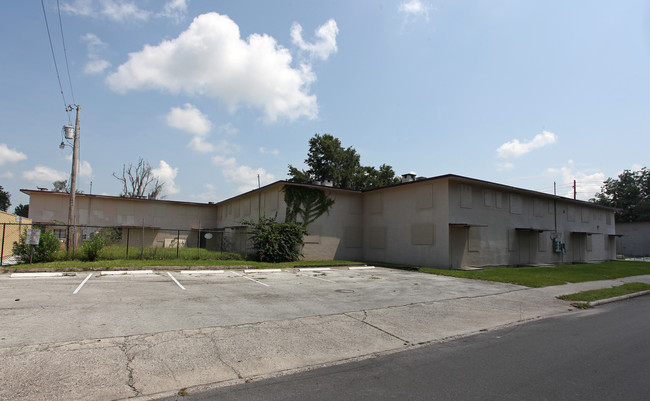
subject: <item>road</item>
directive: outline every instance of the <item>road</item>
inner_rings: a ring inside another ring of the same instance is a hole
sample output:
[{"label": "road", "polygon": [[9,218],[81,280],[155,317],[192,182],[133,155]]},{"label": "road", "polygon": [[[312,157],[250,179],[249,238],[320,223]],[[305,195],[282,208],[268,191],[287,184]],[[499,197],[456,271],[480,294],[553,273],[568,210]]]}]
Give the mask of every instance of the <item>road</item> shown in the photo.
[{"label": "road", "polygon": [[326,368],[179,397],[164,398],[165,401],[180,400],[384,400],[647,400],[650,394],[650,345],[648,341],[650,330],[650,295],[626,301],[603,305],[591,310],[484,333],[448,342],[419,347],[406,351],[357,362]]}]

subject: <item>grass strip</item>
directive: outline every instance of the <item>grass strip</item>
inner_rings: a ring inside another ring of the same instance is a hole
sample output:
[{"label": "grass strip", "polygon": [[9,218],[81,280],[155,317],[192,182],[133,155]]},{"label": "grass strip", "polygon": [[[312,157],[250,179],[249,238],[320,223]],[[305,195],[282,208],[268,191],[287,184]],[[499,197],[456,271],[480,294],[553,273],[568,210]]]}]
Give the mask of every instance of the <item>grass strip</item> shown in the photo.
[{"label": "grass strip", "polygon": [[638,261],[610,261],[597,264],[577,264],[559,265],[551,267],[511,267],[489,268],[478,270],[453,270],[429,268],[419,268],[420,272],[456,277],[510,283],[534,288],[582,282],[613,279],[632,276],[650,274],[650,263]]},{"label": "grass strip", "polygon": [[590,302],[634,293],[643,291],[650,290],[650,284],[634,282],[636,283],[628,283],[618,286],[607,288],[584,291],[572,294],[561,295],[556,298],[568,301],[575,301]]}]

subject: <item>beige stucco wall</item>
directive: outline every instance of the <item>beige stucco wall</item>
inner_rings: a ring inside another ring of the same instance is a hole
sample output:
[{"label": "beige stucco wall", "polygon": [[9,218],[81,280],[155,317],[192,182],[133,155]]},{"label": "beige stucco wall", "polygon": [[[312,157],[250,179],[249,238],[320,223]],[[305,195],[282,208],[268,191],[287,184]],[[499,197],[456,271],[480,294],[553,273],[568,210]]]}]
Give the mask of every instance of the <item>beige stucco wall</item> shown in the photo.
[{"label": "beige stucco wall", "polygon": [[617,223],[616,226],[617,233],[622,236],[616,239],[618,253],[628,256],[650,256],[650,222],[637,222],[633,223]]},{"label": "beige stucco wall", "polygon": [[443,267],[447,265],[449,256],[448,219],[448,201],[446,181],[422,181],[363,193],[364,217],[363,221],[364,247],[363,259],[371,261],[415,265]]},{"label": "beige stucco wall", "polygon": [[[76,196],[75,221],[77,225],[102,226],[140,226],[182,230],[202,228],[213,228],[217,226],[217,220],[214,205],[142,199],[133,199],[80,194]],[[65,224],[68,218],[69,198],[68,194],[32,191],[30,195],[30,217],[33,221],[42,222],[49,222],[58,221]]]},{"label": "beige stucco wall", "polygon": [[[309,235],[305,236],[305,245],[302,251],[304,260],[360,260],[363,253],[362,244],[358,241],[362,233],[360,228],[362,223],[362,207],[361,194],[357,192],[338,190],[324,187],[325,194],[336,202],[331,209],[329,214],[325,214],[310,224],[308,228]],[[286,213],[286,206],[282,189],[285,183],[279,183],[221,202],[217,206],[217,215],[220,228],[242,226],[242,220],[257,220],[259,215],[274,218],[278,221],[285,221]]]},{"label": "beige stucco wall", "polygon": [[[615,255],[613,211],[583,202],[577,202],[484,184],[452,179],[449,184],[450,224],[467,224],[462,235],[457,235],[457,241],[452,245],[450,253],[454,254],[454,248],[462,247],[462,251],[455,252],[461,256],[452,262],[453,267],[504,265],[552,264],[571,262],[590,262],[614,259]],[[566,246],[566,254],[553,252],[553,239],[557,235]]]}]

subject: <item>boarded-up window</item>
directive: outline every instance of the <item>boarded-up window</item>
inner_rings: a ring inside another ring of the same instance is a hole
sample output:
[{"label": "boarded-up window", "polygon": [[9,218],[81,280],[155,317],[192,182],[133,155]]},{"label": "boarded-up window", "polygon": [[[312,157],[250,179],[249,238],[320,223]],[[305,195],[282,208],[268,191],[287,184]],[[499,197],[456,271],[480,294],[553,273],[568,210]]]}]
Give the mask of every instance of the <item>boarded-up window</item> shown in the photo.
[{"label": "boarded-up window", "polygon": [[576,221],[577,209],[575,206],[571,205],[569,205],[567,209],[567,218],[569,222],[574,222]]},{"label": "boarded-up window", "polygon": [[472,189],[471,185],[461,184],[460,204],[461,208],[472,208]]},{"label": "boarded-up window", "polygon": [[515,214],[521,214],[523,210],[523,200],[521,196],[516,194],[510,194],[510,213]]},{"label": "boarded-up window", "polygon": [[507,231],[508,243],[508,251],[513,252],[517,251],[518,249],[517,234],[515,230],[509,230]]},{"label": "boarded-up window", "polygon": [[433,207],[433,188],[431,184],[425,185],[419,187],[417,191],[416,207],[418,210],[423,209],[428,209]]},{"label": "boarded-up window", "polygon": [[358,215],[362,214],[363,208],[362,202],[362,198],[360,197],[356,197],[350,200],[350,214],[354,215]]},{"label": "boarded-up window", "polygon": [[612,215],[611,213],[607,213],[606,218],[606,223],[607,225],[611,225],[612,219]]},{"label": "boarded-up window", "polygon": [[469,227],[468,240],[468,251],[473,252],[478,252],[481,247],[481,239],[482,227]]},{"label": "boarded-up window", "polygon": [[495,194],[495,204],[496,208],[500,209],[503,208],[503,196],[502,192],[497,191]]},{"label": "boarded-up window", "polygon": [[412,245],[434,245],[434,224],[412,224],[411,227],[411,241]]},{"label": "boarded-up window", "polygon": [[344,228],[344,243],[346,248],[361,248],[363,243],[363,230],[359,227],[353,226],[349,226]]},{"label": "boarded-up window", "polygon": [[586,242],[586,248],[587,252],[592,252],[593,248],[593,236],[591,235],[587,235]]},{"label": "boarded-up window", "polygon": [[590,222],[591,220],[591,218],[592,210],[586,207],[582,207],[581,210],[581,221],[584,222]]},{"label": "boarded-up window", "polygon": [[368,209],[370,214],[381,214],[382,212],[382,198],[380,193],[375,193],[377,194],[370,195],[368,198]]},{"label": "boarded-up window", "polygon": [[278,192],[272,191],[265,193],[265,205],[268,211],[276,211],[278,208]]},{"label": "boarded-up window", "polygon": [[251,212],[251,200],[249,197],[242,202],[242,212],[243,216],[250,216]]},{"label": "boarded-up window", "polygon": [[369,247],[372,249],[385,249],[387,240],[387,231],[386,227],[371,227],[369,230]]},{"label": "boarded-up window", "polygon": [[494,191],[490,190],[485,190],[483,191],[484,199],[484,205],[487,207],[492,207],[494,204]]},{"label": "boarded-up window", "polygon": [[533,210],[534,216],[540,217],[544,215],[544,207],[543,203],[544,201],[540,199],[534,199],[533,202]]},{"label": "boarded-up window", "polygon": [[546,252],[547,250],[548,237],[546,233],[542,232],[538,232],[540,233],[537,233],[538,243],[538,251],[542,252]]}]

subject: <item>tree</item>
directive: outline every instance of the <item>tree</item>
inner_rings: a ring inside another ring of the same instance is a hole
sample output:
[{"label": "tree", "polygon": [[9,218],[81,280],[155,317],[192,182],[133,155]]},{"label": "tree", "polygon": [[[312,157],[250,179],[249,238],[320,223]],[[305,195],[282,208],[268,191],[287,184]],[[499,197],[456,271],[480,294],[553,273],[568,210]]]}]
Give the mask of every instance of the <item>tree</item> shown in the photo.
[{"label": "tree", "polygon": [[616,222],[623,222],[650,221],[650,171],[645,166],[641,170],[637,171],[626,170],[619,175],[617,179],[608,178],[604,183],[600,192],[595,195],[594,202],[603,205],[622,209],[616,215]]},{"label": "tree", "polygon": [[0,210],[6,212],[9,207],[11,204],[10,200],[11,196],[6,190],[5,192],[2,186],[0,186]]},{"label": "tree", "polygon": [[360,165],[360,156],[353,147],[343,148],[339,139],[329,134],[316,135],[309,140],[309,150],[305,163],[309,168],[305,170],[300,170],[289,164],[290,182],[309,183],[331,181],[334,187],[346,189],[362,190],[395,184],[399,182],[391,166],[384,164],[378,170],[373,167]]},{"label": "tree", "polygon": [[299,215],[305,228],[323,214],[330,211],[329,210],[334,203],[334,200],[328,197],[322,189],[309,187],[286,185],[283,188],[285,202],[287,206],[285,221],[293,223],[297,222],[297,218]]},{"label": "tree", "polygon": [[58,192],[62,192],[69,193],[68,180],[59,180],[54,182],[53,183],[53,191]]},{"label": "tree", "polygon": [[121,177],[114,173],[112,175],[123,184],[123,189],[120,196],[130,198],[141,198],[146,197],[150,199],[163,199],[162,192],[164,183],[161,183],[158,178],[154,175],[150,164],[146,161],[140,158],[136,167],[131,163],[127,166],[123,164],[123,171]]},{"label": "tree", "polygon": [[19,204],[19,205],[15,207],[14,212],[15,215],[27,218],[29,213],[29,204],[23,205],[24,204]]}]

